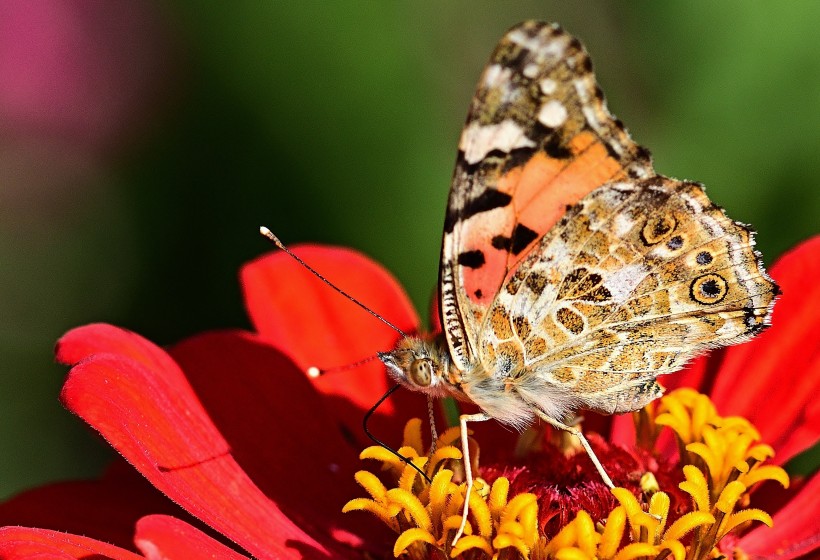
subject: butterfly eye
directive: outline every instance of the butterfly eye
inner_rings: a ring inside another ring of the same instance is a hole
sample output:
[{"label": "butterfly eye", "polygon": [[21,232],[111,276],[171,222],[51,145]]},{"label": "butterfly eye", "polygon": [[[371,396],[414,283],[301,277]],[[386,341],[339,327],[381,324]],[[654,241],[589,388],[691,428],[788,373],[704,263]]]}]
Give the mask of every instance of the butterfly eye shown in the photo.
[{"label": "butterfly eye", "polygon": [[408,371],[408,379],[414,384],[421,387],[426,387],[430,385],[432,381],[432,369],[430,361],[426,359],[416,359],[411,364]]}]

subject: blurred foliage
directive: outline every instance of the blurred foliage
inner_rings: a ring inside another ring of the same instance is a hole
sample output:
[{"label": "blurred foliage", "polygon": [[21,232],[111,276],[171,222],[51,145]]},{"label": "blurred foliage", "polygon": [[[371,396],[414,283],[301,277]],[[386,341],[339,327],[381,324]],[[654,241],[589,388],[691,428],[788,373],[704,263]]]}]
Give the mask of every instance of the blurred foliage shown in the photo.
[{"label": "blurred foliage", "polygon": [[766,262],[818,230],[820,157],[820,51],[817,45],[818,3],[514,2],[207,2],[178,0],[155,5],[156,19],[145,35],[163,36],[162,48],[147,52],[128,44],[120,72],[130,72],[129,56],[155,56],[156,86],[141,99],[132,100],[135,118],[88,157],[61,158],[60,143],[56,152],[0,141],[0,339],[0,497],[45,481],[97,473],[107,453],[56,401],[65,369],[52,364],[51,345],[68,328],[94,321],[114,322],[164,345],[205,329],[248,326],[235,274],[242,263],[270,249],[256,231],[264,223],[289,243],[309,241],[353,246],[381,262],[399,278],[424,316],[436,280],[441,226],[457,140],[475,82],[493,46],[507,28],[525,18],[559,21],[587,45],[612,110],[627,124],[636,140],[652,149],[660,173],[702,181],[733,218],[754,224]]}]

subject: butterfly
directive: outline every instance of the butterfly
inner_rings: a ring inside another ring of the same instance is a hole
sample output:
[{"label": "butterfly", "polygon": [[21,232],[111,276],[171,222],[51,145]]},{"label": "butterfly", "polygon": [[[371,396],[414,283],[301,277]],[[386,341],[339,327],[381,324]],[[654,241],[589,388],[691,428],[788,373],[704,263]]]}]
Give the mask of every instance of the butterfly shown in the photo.
[{"label": "butterfly", "polygon": [[482,412],[460,416],[461,440],[467,480],[463,520],[454,542],[463,533],[473,481],[469,466],[467,423],[492,419],[521,430],[538,419],[577,436],[608,486],[614,486],[581,431],[571,424],[578,409],[613,414],[638,410],[664,393],[656,378],[677,370],[708,349],[744,342],[767,327],[778,288],[762,267],[750,228],[729,218],[706,196],[702,185],[656,174],[648,150],[634,143],[622,122],[612,116],[593,73],[590,57],[579,41],[555,24],[528,21],[511,28],[499,42],[481,76],[461,135],[444,224],[439,280],[439,307],[443,336],[433,339],[406,337],[392,351],[379,354],[390,375],[402,385],[433,397],[451,396],[478,406]]}]

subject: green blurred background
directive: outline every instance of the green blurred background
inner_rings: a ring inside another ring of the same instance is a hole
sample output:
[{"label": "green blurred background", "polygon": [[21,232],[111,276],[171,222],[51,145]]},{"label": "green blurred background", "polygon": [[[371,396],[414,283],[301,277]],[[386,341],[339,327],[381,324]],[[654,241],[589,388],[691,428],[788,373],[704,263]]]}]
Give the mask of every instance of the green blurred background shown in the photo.
[{"label": "green blurred background", "polygon": [[401,280],[420,309],[425,309],[436,279],[441,226],[457,139],[476,80],[493,46],[507,28],[525,18],[557,21],[587,44],[611,108],[653,153],[660,173],[705,182],[712,197],[736,219],[754,224],[766,262],[820,228],[820,44],[817,33],[820,3],[684,2],[342,2],[60,1],[5,0],[0,6],[0,443],[0,498],[50,480],[95,475],[109,451],[56,401],[65,370],[53,363],[52,344],[67,329],[93,321],[115,322],[164,345],[205,329],[247,326],[236,276],[240,264],[270,249],[256,231],[265,223],[287,242],[315,241],[355,247],[383,263]]}]

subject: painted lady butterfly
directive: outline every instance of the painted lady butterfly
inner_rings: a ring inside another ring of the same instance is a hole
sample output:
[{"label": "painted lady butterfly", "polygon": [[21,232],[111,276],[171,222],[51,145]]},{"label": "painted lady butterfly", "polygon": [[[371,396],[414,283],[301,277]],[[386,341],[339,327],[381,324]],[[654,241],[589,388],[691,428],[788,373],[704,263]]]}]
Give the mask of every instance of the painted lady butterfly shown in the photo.
[{"label": "painted lady butterfly", "polygon": [[[460,417],[465,465],[469,465],[466,423],[494,419],[521,430],[537,418],[578,436],[607,484],[614,486],[579,430],[570,424],[576,410],[586,409],[613,415],[639,409],[663,393],[655,378],[681,368],[688,360],[709,349],[745,341],[766,327],[778,288],[762,268],[749,227],[731,220],[706,197],[702,185],[656,175],[648,151],[634,143],[621,122],[610,114],[595,79],[588,54],[580,42],[556,25],[528,21],[511,29],[500,41],[481,77],[461,138],[445,221],[440,268],[440,312],[445,337],[434,340],[406,338],[393,351],[379,355],[393,377],[407,387],[434,396],[450,396],[477,404],[483,412]],[[467,493],[472,489],[472,476],[467,467]]]}]

